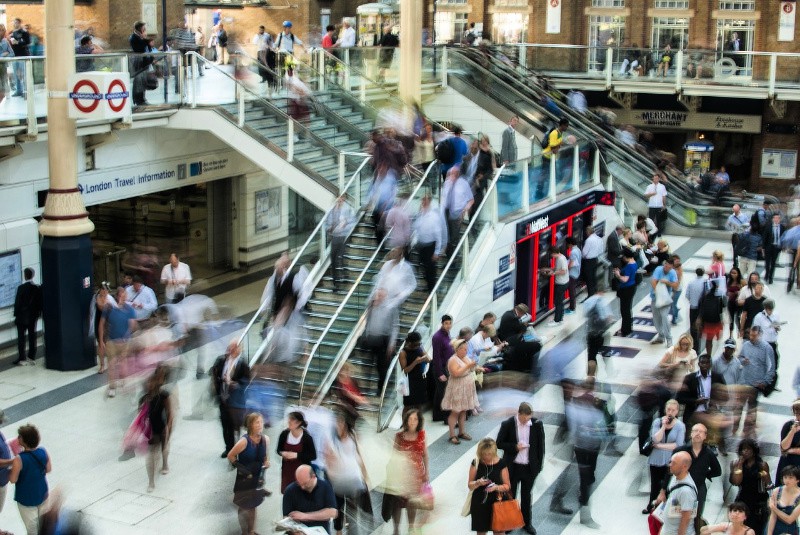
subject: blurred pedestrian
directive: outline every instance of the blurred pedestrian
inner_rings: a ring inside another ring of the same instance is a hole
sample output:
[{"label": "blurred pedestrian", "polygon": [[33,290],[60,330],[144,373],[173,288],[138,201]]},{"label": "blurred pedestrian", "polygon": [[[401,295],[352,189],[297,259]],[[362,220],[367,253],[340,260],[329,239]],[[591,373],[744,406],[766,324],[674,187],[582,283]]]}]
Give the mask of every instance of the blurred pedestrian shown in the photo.
[{"label": "blurred pedestrian", "polygon": [[106,392],[106,397],[114,397],[116,393],[117,383],[120,367],[125,366],[129,350],[130,337],[137,326],[134,309],[126,301],[126,291],[122,286],[116,288],[116,306],[107,306],[99,323],[99,339],[102,351],[107,353],[109,366],[108,388]]},{"label": "blurred pedestrian", "polygon": [[23,524],[28,535],[38,535],[42,520],[42,515],[47,511],[49,490],[46,475],[51,472],[52,466],[50,457],[46,450],[40,446],[41,437],[37,428],[29,423],[18,428],[18,442],[23,450],[14,458],[9,476],[9,482],[15,484],[15,497]]},{"label": "blurred pedestrian", "polygon": [[378,375],[375,395],[380,396],[385,382],[390,361],[394,351],[399,329],[399,306],[391,304],[386,288],[380,287],[372,294],[366,314],[366,325],[361,340],[361,348],[369,352]]},{"label": "blurred pedestrian", "polygon": [[351,206],[347,201],[347,194],[341,194],[337,199],[335,204],[329,213],[326,219],[326,227],[330,243],[331,273],[335,291],[339,291],[344,278],[344,255],[346,248],[346,241],[354,226],[355,222],[355,215]]},{"label": "blurred pedestrian", "polygon": [[711,279],[709,284],[700,301],[699,308],[699,320],[702,325],[702,336],[706,339],[705,348],[705,353],[709,356],[713,354],[713,347],[714,341],[720,339],[723,331],[723,314],[725,307],[722,296],[719,295],[718,288],[718,279]]},{"label": "blurred pedestrian", "polygon": [[294,480],[295,471],[300,467],[312,463],[317,457],[317,453],[313,439],[306,430],[308,425],[302,412],[293,411],[289,413],[287,420],[287,428],[281,432],[277,445],[277,454],[282,458],[281,475],[281,493],[285,493],[287,488]]},{"label": "blurred pedestrian", "polygon": [[287,252],[283,252],[275,263],[273,272],[266,284],[261,297],[261,303],[266,313],[264,325],[273,320],[285,306],[291,305],[293,310],[300,310],[304,308],[310,295],[305,285],[309,273],[305,265],[290,271],[291,260]]},{"label": "blurred pedestrian", "polygon": [[140,408],[146,403],[151,433],[146,464],[148,479],[148,492],[152,492],[155,487],[155,473],[159,455],[161,458],[161,475],[169,474],[169,466],[168,462],[169,448],[174,419],[174,413],[173,402],[168,391],[164,388],[167,370],[166,366],[161,366],[146,380],[145,392],[139,402]]},{"label": "blurred pedestrian", "polygon": [[[484,438],[478,443],[476,457],[470,467],[468,479],[468,487],[472,493],[469,511],[471,518],[471,529],[481,535],[485,535],[492,527],[493,505],[501,494],[509,491],[511,487],[508,465],[497,455],[497,445],[492,438]],[[492,531],[496,535],[502,535],[506,532]]]},{"label": "blurred pedestrian", "polygon": [[[0,513],[2,513],[8,488],[9,478],[14,459],[14,455],[2,431],[0,431]],[[4,411],[0,409],[0,426],[4,425],[7,421]]]},{"label": "blurred pedestrian", "polygon": [[411,407],[403,411],[401,430],[394,435],[393,452],[398,454],[399,466],[393,466],[391,472],[399,482],[393,481],[389,485],[398,494],[391,499],[394,534],[400,534],[399,528],[402,514],[402,509],[406,509],[409,529],[413,530],[417,529],[419,524],[417,516],[418,510],[417,506],[421,504],[420,500],[428,497],[420,496],[424,492],[428,493],[430,483],[429,460],[424,427],[424,418],[419,408]]},{"label": "blurred pedestrian", "polygon": [[768,386],[771,385],[776,373],[775,368],[774,353],[770,345],[762,340],[761,327],[754,326],[749,329],[749,339],[742,344],[740,358],[743,368],[741,379],[743,399],[742,397],[742,405],[747,405],[747,411],[745,419],[744,433],[746,437],[755,437],[758,402],[758,398],[768,392]]},{"label": "blurred pedestrian", "polygon": [[[448,419],[449,433],[449,442],[453,444],[460,444],[460,439],[467,440],[473,440],[466,430],[466,413],[478,407],[478,401],[473,370],[476,366],[476,362],[467,357],[467,342],[461,338],[452,341],[451,345],[455,353],[447,362],[448,378],[446,390],[441,405],[443,409],[450,411]],[[456,437],[455,430],[456,422],[459,427],[459,433]]]},{"label": "blurred pedestrian", "polygon": [[420,211],[413,224],[413,231],[416,242],[416,249],[427,286],[428,293],[433,292],[437,281],[437,263],[440,257],[444,252],[447,241],[447,230],[445,221],[440,210],[432,205],[431,195],[426,193],[421,200]]},{"label": "blurred pedestrian", "polygon": [[385,261],[378,274],[376,275],[371,297],[379,290],[382,289],[386,291],[386,299],[390,307],[400,308],[404,304],[406,300],[416,289],[417,281],[413,268],[409,262],[405,259],[401,248],[395,248],[388,253]]},{"label": "blurred pedestrian", "polygon": [[693,347],[696,353],[700,351],[701,333],[702,322],[700,318],[701,311],[700,306],[703,298],[706,292],[707,281],[705,277],[705,270],[700,266],[695,269],[696,278],[687,284],[684,293],[684,297],[688,302],[690,307],[689,312],[689,332],[693,340]]},{"label": "blurred pedestrian", "polygon": [[217,358],[211,370],[211,379],[220,409],[220,419],[225,449],[220,457],[225,459],[235,444],[235,438],[244,422],[245,390],[250,380],[250,367],[246,360],[241,357],[241,347],[235,339],[228,346],[225,354]]},{"label": "blurred pedestrian", "polygon": [[[25,282],[17,287],[13,309],[14,321],[17,331],[18,358],[12,363],[18,365],[35,364],[37,349],[37,324],[43,310],[43,297],[41,287],[33,282],[34,270],[28,267],[23,270]],[[25,350],[27,341],[28,348],[27,357]]]},{"label": "blurred pedestrian", "polygon": [[446,180],[442,189],[442,209],[447,225],[448,244],[446,255],[453,255],[461,237],[461,227],[474,202],[474,197],[470,186],[466,179],[460,175],[459,167],[455,166],[447,171]]},{"label": "blurred pedestrian", "polygon": [[672,303],[672,293],[678,289],[678,274],[673,268],[674,266],[672,258],[667,258],[663,263],[654,270],[651,280],[651,308],[653,316],[653,321],[657,332],[657,336],[651,340],[651,344],[665,343],[668,347],[672,345],[671,327],[668,316]]},{"label": "blurred pedestrian", "polygon": [[[588,297],[584,303],[584,315],[587,319],[587,375],[593,377],[597,374],[597,358],[598,354],[603,355],[602,350],[604,346],[608,329],[616,320],[603,298],[603,293],[601,292]],[[609,359],[606,357],[605,364],[607,375],[609,372]]]},{"label": "blurred pedestrian", "polygon": [[355,420],[343,411],[337,411],[335,429],[325,454],[326,476],[332,487],[335,495],[338,514],[334,519],[334,529],[338,535],[342,535],[345,523],[349,524],[348,532],[355,531],[360,524],[359,517],[359,503],[363,495],[368,492],[367,474],[363,459],[359,448],[354,426]]},{"label": "blurred pedestrian", "polygon": [[384,227],[384,231],[390,233],[387,240],[387,245],[390,249],[401,248],[404,258],[408,258],[411,239],[412,226],[411,217],[407,208],[408,194],[401,194],[397,198],[394,204],[386,215]]},{"label": "blurred pedestrian", "polygon": [[247,431],[228,452],[227,459],[237,470],[234,488],[234,503],[238,508],[238,518],[242,535],[250,535],[255,533],[256,509],[271,492],[263,489],[264,479],[263,472],[270,467],[269,454],[269,438],[263,433],[264,429],[263,417],[257,413],[249,413],[244,422]]}]

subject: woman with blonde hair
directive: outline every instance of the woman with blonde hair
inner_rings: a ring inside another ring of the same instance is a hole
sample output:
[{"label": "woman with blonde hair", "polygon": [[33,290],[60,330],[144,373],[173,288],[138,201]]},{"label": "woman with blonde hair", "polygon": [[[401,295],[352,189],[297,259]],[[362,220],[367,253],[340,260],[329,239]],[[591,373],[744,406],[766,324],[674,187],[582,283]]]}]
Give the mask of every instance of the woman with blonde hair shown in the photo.
[{"label": "woman with blonde hair", "polygon": [[670,377],[670,388],[673,393],[677,392],[681,385],[686,374],[697,370],[697,364],[698,356],[696,352],[693,348],[693,339],[690,334],[684,333],[678,339],[675,345],[667,349],[658,366],[666,371]]},{"label": "woman with blonde hair", "polygon": [[[448,421],[450,440],[451,444],[460,444],[460,439],[471,440],[472,438],[466,431],[466,413],[478,407],[478,401],[473,370],[477,366],[477,362],[467,357],[467,341],[463,339],[452,340],[451,345],[455,352],[448,360],[447,365],[449,376],[441,405],[442,409],[450,411]],[[456,437],[455,430],[456,421],[458,423],[460,434]]]},{"label": "woman with blonde hair", "polygon": [[717,279],[725,277],[726,272],[724,262],[724,253],[719,250],[715,250],[712,254],[712,262],[710,266],[707,271],[709,279]]},{"label": "woman with blonde hair", "polygon": [[650,499],[642,514],[649,514],[655,508],[655,501],[661,489],[661,485],[668,471],[670,459],[676,447],[684,444],[686,429],[685,424],[677,418],[679,410],[679,404],[677,400],[671,399],[665,403],[665,416],[653,419],[649,436],[653,444],[653,448],[648,458],[648,462],[650,474]]},{"label": "woman with blonde hair", "polygon": [[262,489],[263,479],[262,471],[270,467],[268,452],[269,444],[269,438],[263,433],[264,427],[263,417],[258,413],[249,413],[245,419],[245,426],[247,431],[228,453],[227,457],[229,461],[237,470],[234,488],[234,502],[238,508],[238,517],[242,535],[251,535],[255,534],[256,509],[271,492]]},{"label": "woman with blonde hair", "polygon": [[[484,438],[478,443],[476,458],[472,462],[469,472],[468,487],[472,492],[470,507],[469,511],[471,516],[471,529],[480,535],[484,535],[491,530],[492,521],[493,505],[499,494],[509,492],[511,487],[508,467],[498,455],[496,441],[491,438]],[[494,535],[501,535],[505,533],[494,531]]]}]

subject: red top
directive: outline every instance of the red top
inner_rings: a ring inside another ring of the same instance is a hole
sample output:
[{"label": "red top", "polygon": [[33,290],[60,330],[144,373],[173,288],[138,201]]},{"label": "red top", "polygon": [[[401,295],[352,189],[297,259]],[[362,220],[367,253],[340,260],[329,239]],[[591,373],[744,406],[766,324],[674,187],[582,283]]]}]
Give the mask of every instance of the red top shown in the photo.
[{"label": "red top", "polygon": [[723,262],[713,262],[711,265],[709,270],[712,274],[713,278],[720,278],[725,276],[725,267]]},{"label": "red top", "polygon": [[407,453],[409,466],[413,467],[415,479],[417,483],[416,488],[420,488],[422,484],[428,480],[425,468],[424,459],[426,449],[425,430],[420,430],[417,434],[417,438],[413,441],[406,440],[403,436],[404,432],[401,430],[395,436],[394,447],[397,451]]},{"label": "red top", "polygon": [[330,35],[326,33],[322,39],[321,44],[321,45],[323,49],[327,49],[332,47],[334,43],[331,35]]}]

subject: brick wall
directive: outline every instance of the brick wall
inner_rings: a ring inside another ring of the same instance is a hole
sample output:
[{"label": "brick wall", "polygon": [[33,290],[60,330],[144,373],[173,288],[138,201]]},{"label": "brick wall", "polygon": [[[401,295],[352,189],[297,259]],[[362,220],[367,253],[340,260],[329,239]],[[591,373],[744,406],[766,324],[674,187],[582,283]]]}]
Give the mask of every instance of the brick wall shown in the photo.
[{"label": "brick wall", "polygon": [[[800,145],[800,135],[789,135],[773,134],[762,131],[761,135],[754,135],[752,145],[752,166],[750,179],[747,190],[765,192],[779,196],[788,195],[790,187],[797,184],[797,180],[780,180],[760,177],[761,156],[762,149],[767,148],[793,150],[797,150]],[[788,124],[800,125],[800,102],[789,102],[786,111],[784,118],[777,118],[769,104],[765,103],[763,115],[763,127],[766,127],[767,123]]]}]

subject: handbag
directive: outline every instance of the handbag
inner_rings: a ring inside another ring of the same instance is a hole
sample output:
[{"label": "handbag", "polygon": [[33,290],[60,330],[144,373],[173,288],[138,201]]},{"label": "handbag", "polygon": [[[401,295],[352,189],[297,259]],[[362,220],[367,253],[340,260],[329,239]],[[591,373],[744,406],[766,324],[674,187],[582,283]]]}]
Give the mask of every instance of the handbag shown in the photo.
[{"label": "handbag", "polygon": [[671,306],[672,302],[672,298],[670,294],[669,289],[666,284],[660,283],[656,285],[655,292],[655,296],[654,303],[656,308],[662,308],[667,306]]},{"label": "handbag", "polygon": [[409,502],[415,509],[424,510],[434,510],[434,498],[433,489],[429,481],[422,484],[418,495],[409,498]]},{"label": "handbag", "polygon": [[461,510],[461,516],[466,517],[470,515],[472,497],[475,489],[471,489],[468,494],[464,503]]},{"label": "handbag", "polygon": [[640,448],[640,454],[647,457],[651,454],[654,449],[654,445],[652,437],[649,437]]},{"label": "handbag", "polygon": [[145,402],[126,432],[123,439],[123,448],[125,452],[132,451],[143,453],[147,452],[150,439],[152,435],[149,418],[149,404]]},{"label": "handbag", "polygon": [[397,391],[400,396],[406,397],[410,395],[410,388],[408,376],[407,374],[403,373],[401,377],[398,379],[397,386]]},{"label": "handbag", "polygon": [[[523,527],[525,525],[521,509],[519,503],[506,493],[498,494],[497,500],[492,504],[492,518],[491,527],[494,532],[503,531],[509,531]],[[506,499],[503,499],[504,495]]]},{"label": "handbag", "polygon": [[148,70],[145,75],[145,90],[153,90],[158,88],[158,77],[154,71]]}]

